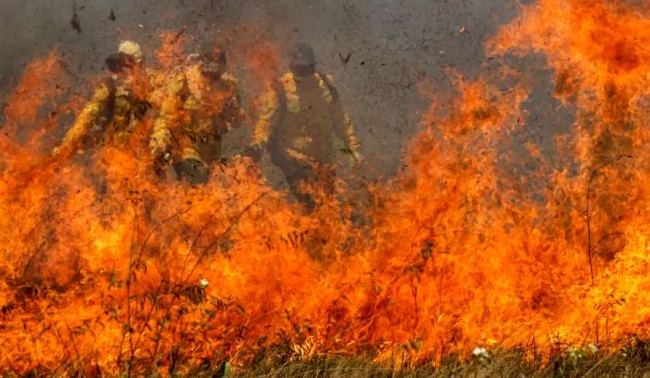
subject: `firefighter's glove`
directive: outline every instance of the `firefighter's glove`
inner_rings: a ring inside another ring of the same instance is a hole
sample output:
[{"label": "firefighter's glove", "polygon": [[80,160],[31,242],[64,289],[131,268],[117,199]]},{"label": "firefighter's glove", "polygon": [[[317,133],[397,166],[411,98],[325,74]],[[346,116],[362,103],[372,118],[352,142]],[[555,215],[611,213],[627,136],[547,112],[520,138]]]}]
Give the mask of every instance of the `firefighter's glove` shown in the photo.
[{"label": "firefighter's glove", "polygon": [[357,151],[353,151],[352,153],[352,157],[356,165],[361,164],[365,161],[365,158]]},{"label": "firefighter's glove", "polygon": [[168,169],[168,168],[172,163],[172,156],[170,151],[166,149],[156,149],[153,153],[153,167],[155,172],[159,174],[164,171]]},{"label": "firefighter's glove", "polygon": [[160,165],[168,165],[172,163],[172,157],[171,153],[172,152],[167,149],[161,148],[157,148],[153,151],[153,155],[155,164]]}]

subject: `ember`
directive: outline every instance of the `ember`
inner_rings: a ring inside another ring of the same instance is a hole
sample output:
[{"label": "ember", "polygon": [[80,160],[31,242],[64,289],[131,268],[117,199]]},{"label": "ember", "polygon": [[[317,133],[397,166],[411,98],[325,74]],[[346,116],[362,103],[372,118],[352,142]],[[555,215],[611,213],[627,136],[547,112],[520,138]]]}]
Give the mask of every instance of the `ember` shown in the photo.
[{"label": "ember", "polygon": [[[292,89],[301,85],[300,75],[282,76],[280,58],[291,54],[258,36],[232,45],[248,47],[240,67],[252,84],[244,87],[227,71],[235,66],[225,58],[231,47],[213,46],[196,53],[188,30],[161,33],[162,46],[149,58],[136,43],[122,43],[109,62],[111,71],[90,81],[97,84],[91,99],[68,98],[55,88],[70,86],[68,74],[56,52],[27,66],[8,99],[0,143],[0,302],[1,374],[189,374],[204,365],[237,370],[265,358],[283,362],[318,356],[369,356],[377,360],[397,358],[406,363],[438,362],[452,353],[489,360],[492,348],[522,347],[533,358],[549,359],[559,350],[595,354],[616,350],[633,338],[650,338],[650,260],[646,216],[650,201],[645,183],[650,182],[650,159],[646,147],[650,117],[650,19],[635,6],[601,0],[543,0],[522,7],[520,15],[486,42],[487,56],[543,54],[556,79],[553,95],[567,107],[576,107],[566,166],[557,167],[532,143],[521,158],[540,168],[512,175],[503,165],[507,142],[527,124],[526,104],[535,85],[525,74],[504,66],[471,79],[449,69],[456,92],[453,96],[419,85],[433,100],[404,156],[405,169],[386,182],[365,183],[361,189],[349,183],[373,162],[362,162],[350,117],[338,108],[347,128],[347,164],[329,186],[307,181],[289,191],[276,189],[264,176],[268,158],[240,153],[229,159],[205,158],[211,151],[184,126],[210,119],[223,134],[252,125],[266,106],[263,88],[275,89],[273,79],[282,77],[285,93],[274,106],[301,106]],[[319,98],[336,104],[338,79],[318,74],[316,105]],[[309,49],[302,45],[297,58],[303,71],[312,68]],[[329,51],[345,65],[357,54]],[[64,138],[52,138],[52,130],[66,122]],[[299,190],[308,192],[310,204],[301,201]],[[122,112],[122,100],[132,107]]]}]

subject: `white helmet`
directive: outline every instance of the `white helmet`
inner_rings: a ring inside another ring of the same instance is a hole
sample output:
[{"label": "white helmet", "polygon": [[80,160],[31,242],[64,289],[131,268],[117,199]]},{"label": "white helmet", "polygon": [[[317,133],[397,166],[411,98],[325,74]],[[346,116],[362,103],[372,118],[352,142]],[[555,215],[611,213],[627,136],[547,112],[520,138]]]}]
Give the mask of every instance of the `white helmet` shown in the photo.
[{"label": "white helmet", "polygon": [[129,40],[122,40],[119,45],[118,52],[126,54],[132,56],[135,60],[139,62],[143,59],[143,54],[141,48],[139,44],[133,41]]}]

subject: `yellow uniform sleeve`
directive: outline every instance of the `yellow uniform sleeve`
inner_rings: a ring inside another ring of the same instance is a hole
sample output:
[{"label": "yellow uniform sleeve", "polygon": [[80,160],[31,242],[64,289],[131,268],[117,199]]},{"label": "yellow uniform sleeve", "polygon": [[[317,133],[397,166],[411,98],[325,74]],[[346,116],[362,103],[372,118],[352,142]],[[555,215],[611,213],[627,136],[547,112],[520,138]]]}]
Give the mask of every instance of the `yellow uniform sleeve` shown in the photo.
[{"label": "yellow uniform sleeve", "polygon": [[81,139],[88,134],[89,128],[94,122],[98,122],[103,108],[110,95],[110,90],[107,85],[103,84],[95,91],[93,96],[80,113],[71,128],[66,133],[58,150],[68,150],[70,151],[77,148]]},{"label": "yellow uniform sleeve", "polygon": [[244,123],[245,115],[242,105],[238,82],[236,78],[229,73],[225,73],[222,78],[232,90],[232,97],[227,101],[223,111],[225,118],[227,130],[237,129]]},{"label": "yellow uniform sleeve", "polygon": [[184,77],[181,73],[171,77],[164,87],[160,96],[161,102],[159,112],[154,122],[153,129],[150,138],[150,152],[155,155],[167,150],[170,148],[172,137],[171,129],[177,117],[182,105],[180,96],[184,83]]},{"label": "yellow uniform sleeve", "polygon": [[343,116],[343,126],[345,130],[345,137],[344,139],[347,143],[348,148],[356,158],[359,158],[360,154],[359,150],[360,144],[358,141],[355,130],[354,125],[351,119],[348,114],[344,113]]},{"label": "yellow uniform sleeve", "polygon": [[330,94],[328,98],[334,104],[335,110],[335,116],[338,118],[336,124],[336,135],[343,140],[355,159],[360,160],[361,156],[359,149],[360,145],[356,135],[354,124],[348,114],[343,109],[331,75],[326,75],[324,80],[327,80],[327,84],[330,89]]},{"label": "yellow uniform sleeve", "polygon": [[147,99],[155,108],[159,109],[162,103],[164,97],[166,93],[166,85],[167,77],[163,71],[147,68],[146,72],[150,89],[147,94]]},{"label": "yellow uniform sleeve", "polygon": [[263,97],[259,112],[258,119],[254,127],[252,134],[252,144],[255,145],[261,146],[267,143],[270,138],[272,130],[274,118],[278,110],[279,104],[278,94],[276,92],[273,87],[269,87],[263,96]]}]

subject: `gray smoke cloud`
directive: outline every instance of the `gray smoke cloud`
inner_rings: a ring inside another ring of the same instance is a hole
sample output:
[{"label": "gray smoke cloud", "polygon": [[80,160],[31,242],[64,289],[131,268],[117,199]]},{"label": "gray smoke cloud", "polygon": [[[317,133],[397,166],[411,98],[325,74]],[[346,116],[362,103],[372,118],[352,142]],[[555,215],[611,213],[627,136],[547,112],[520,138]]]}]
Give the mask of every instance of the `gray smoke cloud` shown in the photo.
[{"label": "gray smoke cloud", "polygon": [[[479,73],[486,63],[483,42],[517,14],[518,9],[512,2],[504,0],[361,0],[281,0],[143,0],[135,1],[113,0],[33,0],[15,1],[0,1],[0,19],[4,28],[0,40],[0,85],[4,98],[21,73],[26,63],[54,49],[60,51],[69,72],[81,82],[85,76],[101,74],[104,57],[115,50],[120,39],[129,38],[141,43],[149,60],[159,44],[159,30],[185,30],[200,43],[226,44],[233,67],[243,68],[236,50],[238,34],[245,38],[255,33],[284,49],[296,41],[307,41],[314,45],[320,70],[334,75],[345,107],[355,122],[368,161],[383,175],[392,175],[398,168],[404,145],[418,128],[421,113],[429,104],[418,94],[417,83],[426,79],[436,91],[447,92],[452,89],[442,67],[453,67],[470,78]],[[549,85],[549,73],[540,71],[542,89],[532,98],[538,108],[537,123],[546,123],[545,117],[556,117],[545,113],[550,99],[543,85]],[[255,97],[256,93],[246,93],[247,98]]]}]

